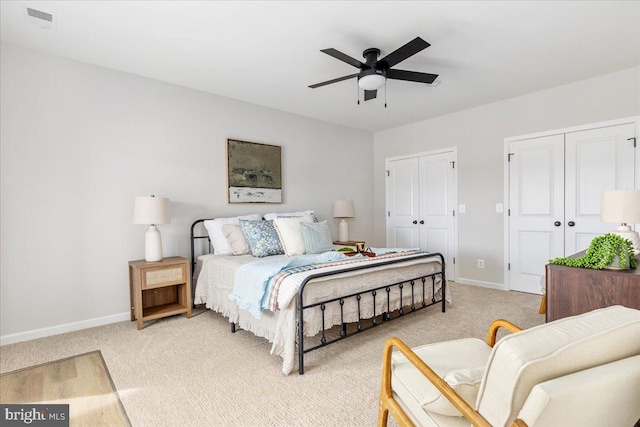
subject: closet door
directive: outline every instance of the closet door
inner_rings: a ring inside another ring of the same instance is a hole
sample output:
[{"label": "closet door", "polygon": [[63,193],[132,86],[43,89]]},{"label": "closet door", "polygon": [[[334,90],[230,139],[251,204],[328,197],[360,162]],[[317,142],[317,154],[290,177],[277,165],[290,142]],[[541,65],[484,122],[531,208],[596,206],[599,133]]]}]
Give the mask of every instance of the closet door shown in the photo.
[{"label": "closet door", "polygon": [[616,227],[612,224],[600,222],[600,198],[603,191],[619,189],[634,189],[634,144],[632,139],[634,135],[634,124],[621,125],[577,132],[567,133],[565,148],[566,155],[565,208],[566,227],[565,232],[565,255],[570,255],[588,248],[591,241],[596,236],[607,233]]},{"label": "closet door", "polygon": [[510,205],[509,228],[509,281],[510,289],[540,294],[540,279],[544,274],[544,265],[552,258],[572,255],[588,248],[592,238],[615,229],[615,224],[600,223],[600,198],[603,191],[619,189],[633,189],[635,169],[634,124],[624,124],[512,142],[509,146],[512,156],[509,165],[509,193]]},{"label": "closet door", "polygon": [[387,246],[395,248],[420,248],[419,211],[419,162],[418,157],[391,161],[387,163],[387,219],[386,223],[387,239]]},{"label": "closet door", "polygon": [[419,248],[426,251],[443,253],[448,270],[447,278],[454,281],[457,275],[454,267],[456,229],[454,209],[456,200],[455,150],[445,152],[430,154],[426,153],[405,159],[387,161],[386,203],[387,208],[386,229],[386,246],[394,248]]},{"label": "closet door", "polygon": [[509,235],[510,260],[509,277],[510,289],[532,293],[541,293],[541,279],[544,275],[544,268],[548,260],[564,255],[564,134],[512,142],[509,147],[510,158],[509,167],[509,192],[510,196]]},{"label": "closet door", "polygon": [[454,228],[455,176],[453,167],[454,157],[454,152],[430,155],[421,157],[419,162],[420,178],[420,214],[419,218],[420,234],[420,248],[432,252],[439,252],[443,254],[448,265],[453,266],[454,243]]}]

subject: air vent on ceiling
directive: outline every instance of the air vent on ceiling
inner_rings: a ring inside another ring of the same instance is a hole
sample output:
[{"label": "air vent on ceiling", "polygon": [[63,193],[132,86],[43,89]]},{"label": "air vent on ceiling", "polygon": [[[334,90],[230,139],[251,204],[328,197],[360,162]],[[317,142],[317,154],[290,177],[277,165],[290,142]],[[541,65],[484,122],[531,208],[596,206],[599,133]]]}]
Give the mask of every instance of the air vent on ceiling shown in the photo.
[{"label": "air vent on ceiling", "polygon": [[46,29],[51,29],[55,26],[53,14],[38,10],[27,7],[26,12],[25,18],[27,23]]}]

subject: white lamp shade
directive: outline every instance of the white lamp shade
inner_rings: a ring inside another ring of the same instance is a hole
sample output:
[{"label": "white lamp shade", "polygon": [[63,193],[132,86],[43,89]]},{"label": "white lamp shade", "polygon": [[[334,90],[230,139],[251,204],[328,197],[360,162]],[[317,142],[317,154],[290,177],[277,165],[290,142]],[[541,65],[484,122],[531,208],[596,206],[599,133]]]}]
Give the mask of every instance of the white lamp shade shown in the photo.
[{"label": "white lamp shade", "polygon": [[359,78],[358,83],[359,87],[365,90],[376,90],[384,86],[386,79],[384,75],[378,74],[370,74]]},{"label": "white lamp shade", "polygon": [[166,224],[171,222],[169,211],[169,198],[151,197],[136,197],[135,199],[133,221],[134,224]]},{"label": "white lamp shade", "polygon": [[602,192],[601,199],[601,210],[600,212],[601,222],[608,223],[625,223],[629,224],[640,223],[640,190],[615,190]]},{"label": "white lamp shade", "polygon": [[334,205],[333,218],[355,218],[355,211],[354,204],[352,200],[347,200],[344,199],[335,201]]}]

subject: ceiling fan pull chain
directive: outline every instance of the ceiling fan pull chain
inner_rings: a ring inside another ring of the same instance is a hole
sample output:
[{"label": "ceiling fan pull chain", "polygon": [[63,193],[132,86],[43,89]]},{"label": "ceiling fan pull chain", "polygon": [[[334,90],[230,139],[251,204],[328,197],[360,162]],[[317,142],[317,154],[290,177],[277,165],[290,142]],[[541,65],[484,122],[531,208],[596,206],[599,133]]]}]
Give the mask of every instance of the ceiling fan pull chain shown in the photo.
[{"label": "ceiling fan pull chain", "polygon": [[385,81],[384,91],[385,101],[385,108],[387,108],[387,87],[386,78]]},{"label": "ceiling fan pull chain", "polygon": [[360,94],[359,89],[358,80],[356,79],[357,98],[358,99],[357,101],[357,105],[360,105]]}]

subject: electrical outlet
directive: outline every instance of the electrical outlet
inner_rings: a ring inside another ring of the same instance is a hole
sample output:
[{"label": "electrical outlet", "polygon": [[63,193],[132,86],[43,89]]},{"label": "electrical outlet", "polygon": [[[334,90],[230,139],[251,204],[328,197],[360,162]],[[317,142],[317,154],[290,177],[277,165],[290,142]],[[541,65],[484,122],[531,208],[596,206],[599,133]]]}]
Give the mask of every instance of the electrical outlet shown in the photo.
[{"label": "electrical outlet", "polygon": [[478,259],[477,262],[477,267],[483,269],[485,268],[485,260],[481,259]]}]

